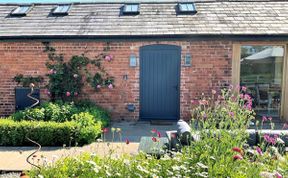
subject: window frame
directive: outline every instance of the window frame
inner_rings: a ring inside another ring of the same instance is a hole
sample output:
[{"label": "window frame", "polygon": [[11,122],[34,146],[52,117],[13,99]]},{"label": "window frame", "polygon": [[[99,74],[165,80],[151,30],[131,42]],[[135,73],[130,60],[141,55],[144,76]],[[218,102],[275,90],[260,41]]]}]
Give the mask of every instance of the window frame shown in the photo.
[{"label": "window frame", "polygon": [[[52,10],[52,14],[55,15],[68,15],[72,7],[72,4],[59,4]],[[69,6],[68,10],[65,12],[55,12],[57,8],[61,7],[59,6]]]},{"label": "window frame", "polygon": [[[26,16],[31,10],[33,6],[34,5],[19,5],[19,6],[11,11],[10,15],[13,16]],[[28,7],[28,8],[25,12],[21,13],[20,12],[16,12],[17,10],[18,9],[22,7]]]},{"label": "window frame", "polygon": [[[140,3],[127,3],[123,5],[122,10],[122,14],[125,15],[136,15],[140,14]],[[131,5],[136,5],[137,7],[137,11],[127,11],[127,6],[133,6]]]},{"label": "window frame", "polygon": [[288,71],[288,61],[287,54],[288,44],[283,42],[279,43],[261,43],[257,42],[259,43],[237,43],[233,44],[232,55],[232,77],[231,81],[232,85],[236,86],[240,84],[240,69],[241,65],[240,61],[241,57],[241,46],[282,46],[284,50],[283,61],[283,68],[281,92],[281,98],[280,115],[280,119],[284,121],[288,121]]}]

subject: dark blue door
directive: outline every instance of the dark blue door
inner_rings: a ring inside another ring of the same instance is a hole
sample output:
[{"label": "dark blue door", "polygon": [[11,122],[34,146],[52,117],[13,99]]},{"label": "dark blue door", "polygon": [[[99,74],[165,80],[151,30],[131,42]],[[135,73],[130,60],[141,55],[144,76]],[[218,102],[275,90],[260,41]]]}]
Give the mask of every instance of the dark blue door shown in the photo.
[{"label": "dark blue door", "polygon": [[154,120],[152,119],[169,120],[175,120],[179,119],[180,101],[180,76],[181,54],[181,49],[179,46],[167,45],[148,45],[140,48],[140,118],[143,119]]}]

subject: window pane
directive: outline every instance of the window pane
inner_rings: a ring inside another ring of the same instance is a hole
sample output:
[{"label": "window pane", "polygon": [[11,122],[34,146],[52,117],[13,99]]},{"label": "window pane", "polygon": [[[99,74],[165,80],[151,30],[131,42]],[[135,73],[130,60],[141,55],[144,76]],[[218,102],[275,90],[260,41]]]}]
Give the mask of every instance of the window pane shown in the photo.
[{"label": "window pane", "polygon": [[284,49],[282,46],[241,46],[241,64],[240,81],[241,85],[247,87],[247,92],[252,96],[253,100],[253,106],[258,116],[266,116],[279,117],[280,115],[281,100],[282,82],[283,69]]},{"label": "window pane", "polygon": [[15,10],[13,13],[14,14],[23,14],[27,13],[28,9],[29,11],[30,6],[21,6],[16,9]]}]

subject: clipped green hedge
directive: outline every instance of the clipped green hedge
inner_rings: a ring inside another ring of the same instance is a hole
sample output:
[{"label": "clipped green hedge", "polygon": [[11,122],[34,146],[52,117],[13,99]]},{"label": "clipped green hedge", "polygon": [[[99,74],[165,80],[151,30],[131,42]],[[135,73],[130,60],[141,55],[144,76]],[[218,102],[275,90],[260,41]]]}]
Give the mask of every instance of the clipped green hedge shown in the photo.
[{"label": "clipped green hedge", "polygon": [[50,121],[28,121],[24,120],[20,121],[14,121],[10,119],[0,119],[0,146],[28,146],[33,144],[26,139],[27,137],[37,142],[43,146],[63,146],[64,144],[68,146],[80,145],[92,143],[96,138],[100,136],[101,132],[101,122],[97,122],[89,125],[83,126],[77,121],[67,121],[62,123]]}]

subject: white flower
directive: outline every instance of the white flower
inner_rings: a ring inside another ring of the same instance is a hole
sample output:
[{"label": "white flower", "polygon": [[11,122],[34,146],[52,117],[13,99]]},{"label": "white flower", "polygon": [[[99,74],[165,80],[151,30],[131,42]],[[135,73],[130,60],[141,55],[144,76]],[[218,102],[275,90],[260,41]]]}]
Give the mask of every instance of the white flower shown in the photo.
[{"label": "white flower", "polygon": [[199,166],[199,167],[204,169],[208,169],[208,166],[207,166],[200,162],[199,162],[195,165]]},{"label": "white flower", "polygon": [[39,174],[38,177],[40,178],[44,178],[44,176]]}]

